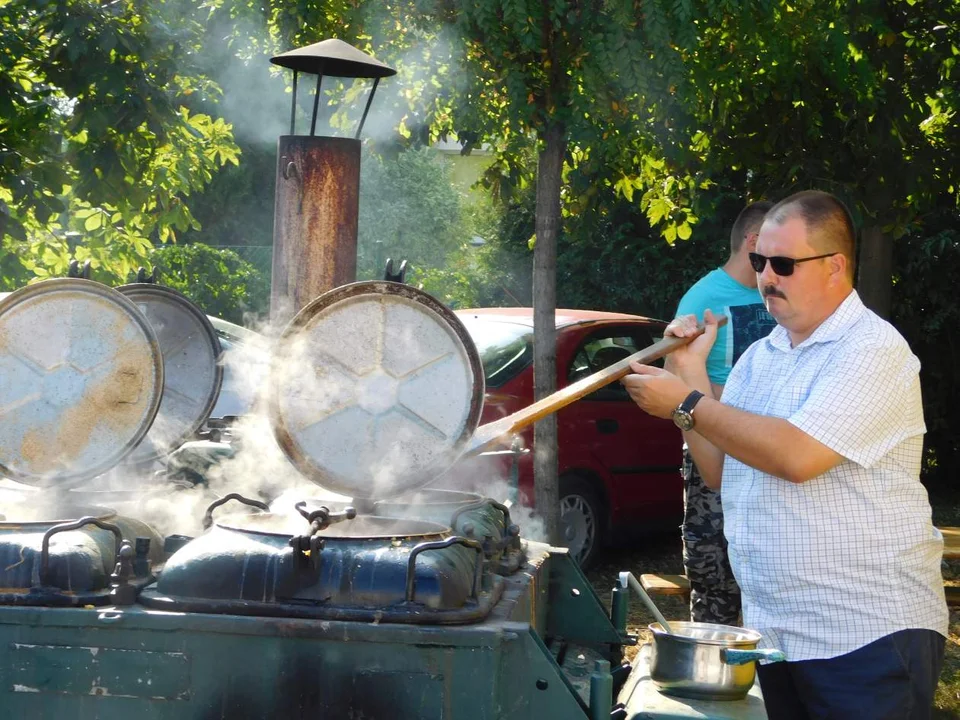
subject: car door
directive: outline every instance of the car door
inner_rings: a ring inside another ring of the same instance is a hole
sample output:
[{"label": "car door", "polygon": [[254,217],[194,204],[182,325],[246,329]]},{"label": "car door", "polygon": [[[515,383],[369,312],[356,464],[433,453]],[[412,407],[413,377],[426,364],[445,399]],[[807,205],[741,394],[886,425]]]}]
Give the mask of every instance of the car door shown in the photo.
[{"label": "car door", "polygon": [[[661,519],[665,515],[678,514],[682,507],[682,484],[679,476],[682,440],[679,431],[671,421],[652,417],[638,408],[620,383],[615,382],[561,411],[559,419],[561,465],[575,461],[573,455],[589,453],[595,466],[602,468],[608,479],[607,490],[614,524],[635,519]],[[578,345],[566,370],[567,384],[609,365],[652,344],[651,333],[644,325],[606,326],[587,334]]]}]

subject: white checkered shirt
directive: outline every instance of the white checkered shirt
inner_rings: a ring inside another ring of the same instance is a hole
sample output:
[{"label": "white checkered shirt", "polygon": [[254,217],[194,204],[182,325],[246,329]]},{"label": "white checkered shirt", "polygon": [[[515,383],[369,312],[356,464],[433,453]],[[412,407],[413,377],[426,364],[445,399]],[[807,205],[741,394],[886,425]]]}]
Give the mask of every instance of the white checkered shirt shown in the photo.
[{"label": "white checkered shirt", "polygon": [[782,418],[846,458],[837,467],[805,483],[795,484],[761,472],[727,455],[722,473],[722,499],[731,564],[742,591],[744,624],[764,634],[763,646],[782,648],[790,661],[829,658],[848,653],[886,635],[904,629],[931,629],[946,636],[948,620],[941,573],[942,537],[933,525],[927,493],[919,481],[924,426],[917,360],[900,334],[863,305],[855,291],[806,341],[793,348],[782,325],[749,348],[734,367],[723,392],[722,403],[754,413]]}]

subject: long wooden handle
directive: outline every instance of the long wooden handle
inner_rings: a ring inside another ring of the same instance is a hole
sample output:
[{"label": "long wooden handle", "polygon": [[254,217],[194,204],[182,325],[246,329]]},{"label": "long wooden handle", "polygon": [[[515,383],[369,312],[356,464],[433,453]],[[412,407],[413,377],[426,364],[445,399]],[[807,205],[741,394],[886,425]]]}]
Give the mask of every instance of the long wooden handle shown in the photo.
[{"label": "long wooden handle", "polygon": [[[684,338],[668,336],[645,348],[528,406],[512,414],[481,426],[477,429],[465,451],[464,456],[475,455],[489,448],[505,436],[515,433],[524,428],[603,387],[626,376],[631,370],[631,363],[649,364],[686,345],[704,333],[705,328],[701,322],[695,334]],[[718,327],[727,323],[727,317],[720,314],[717,319]]]}]

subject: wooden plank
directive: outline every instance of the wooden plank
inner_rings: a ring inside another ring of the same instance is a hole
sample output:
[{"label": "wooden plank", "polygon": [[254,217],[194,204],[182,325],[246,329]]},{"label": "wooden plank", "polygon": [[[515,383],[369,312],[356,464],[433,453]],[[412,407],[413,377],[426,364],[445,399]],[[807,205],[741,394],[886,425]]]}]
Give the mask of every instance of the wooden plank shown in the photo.
[{"label": "wooden plank", "polygon": [[670,575],[642,574],[640,577],[640,584],[649,594],[689,596],[690,591],[690,585],[688,579],[683,575]]},{"label": "wooden plank", "polygon": [[[601,388],[621,379],[631,372],[631,363],[649,364],[686,345],[704,332],[704,325],[700,323],[694,335],[681,338],[672,336],[665,337],[653,344],[597,372],[571,384],[540,400],[507,416],[481,426],[476,430],[464,452],[465,457],[479,454],[509,436]],[[718,327],[725,325],[728,319],[724,314],[716,317]]]},{"label": "wooden plank", "polygon": [[960,527],[940,527],[939,529],[943,536],[944,542],[943,559],[960,559]]}]

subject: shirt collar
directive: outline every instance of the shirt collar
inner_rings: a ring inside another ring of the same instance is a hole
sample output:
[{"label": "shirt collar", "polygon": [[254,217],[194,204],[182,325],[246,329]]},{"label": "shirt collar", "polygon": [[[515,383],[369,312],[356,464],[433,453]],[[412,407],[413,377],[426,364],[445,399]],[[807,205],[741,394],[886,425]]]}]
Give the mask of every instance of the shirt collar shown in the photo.
[{"label": "shirt collar", "polygon": [[824,343],[836,341],[855,323],[860,319],[866,310],[856,290],[852,290],[847,297],[827,319],[823,321],[809,337],[793,349],[788,331],[779,324],[772,330],[767,339],[768,343],[776,349],[786,352],[818,343]]}]

